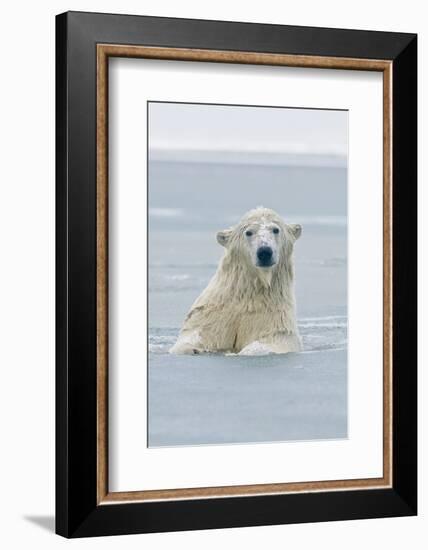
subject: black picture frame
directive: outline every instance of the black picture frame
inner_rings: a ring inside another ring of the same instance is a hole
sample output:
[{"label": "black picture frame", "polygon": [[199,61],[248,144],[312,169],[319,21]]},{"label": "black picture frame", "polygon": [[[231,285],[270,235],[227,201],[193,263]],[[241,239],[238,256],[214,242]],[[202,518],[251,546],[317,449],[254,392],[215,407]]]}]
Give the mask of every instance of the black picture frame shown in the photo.
[{"label": "black picture frame", "polygon": [[[417,35],[411,34],[287,26],[74,12],[67,12],[56,17],[56,533],[66,537],[76,537],[341,520],[415,515],[417,511],[417,173]],[[342,490],[236,497],[97,504],[97,349],[96,280],[97,266],[96,183],[97,161],[96,48],[99,43],[266,53],[392,61],[392,216],[393,220],[392,243],[392,328],[393,474],[392,487],[379,489]]]}]

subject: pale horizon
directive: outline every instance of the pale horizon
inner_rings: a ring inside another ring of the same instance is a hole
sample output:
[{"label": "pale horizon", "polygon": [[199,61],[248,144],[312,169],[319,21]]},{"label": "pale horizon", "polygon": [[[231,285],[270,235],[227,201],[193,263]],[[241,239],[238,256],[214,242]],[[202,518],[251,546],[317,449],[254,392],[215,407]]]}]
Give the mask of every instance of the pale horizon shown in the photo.
[{"label": "pale horizon", "polygon": [[292,163],[302,157],[308,157],[319,161],[322,156],[326,157],[323,163],[345,165],[348,151],[348,111],[343,111],[289,108],[283,107],[265,107],[189,104],[151,102],[149,106],[149,153],[152,160],[212,160],[218,155],[218,161],[233,162],[257,162],[269,155],[269,160],[284,162],[280,155],[288,155],[287,161]]}]

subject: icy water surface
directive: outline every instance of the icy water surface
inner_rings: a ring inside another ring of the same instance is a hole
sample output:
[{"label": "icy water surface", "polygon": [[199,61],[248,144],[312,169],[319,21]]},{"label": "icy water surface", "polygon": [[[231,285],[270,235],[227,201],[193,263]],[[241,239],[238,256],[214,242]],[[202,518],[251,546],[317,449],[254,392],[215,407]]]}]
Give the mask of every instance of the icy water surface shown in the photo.
[{"label": "icy water surface", "polygon": [[[342,438],[347,437],[347,279],[346,170],[338,168],[218,165],[214,164],[151,162],[149,176],[149,430],[149,446],[197,445]],[[216,241],[215,232],[237,222],[243,213],[259,205],[274,208],[288,221],[302,223],[304,233],[295,246],[296,290],[299,329],[303,340],[304,352],[296,354],[245,357],[226,355],[173,356],[167,353],[175,340],[184,317],[192,303],[205,287],[215,270],[223,251]]]}]

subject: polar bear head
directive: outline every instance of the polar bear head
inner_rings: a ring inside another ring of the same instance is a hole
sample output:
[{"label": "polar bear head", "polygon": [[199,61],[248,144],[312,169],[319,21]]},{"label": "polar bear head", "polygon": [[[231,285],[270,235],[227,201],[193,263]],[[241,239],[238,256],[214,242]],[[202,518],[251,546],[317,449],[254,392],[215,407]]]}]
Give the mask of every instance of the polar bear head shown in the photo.
[{"label": "polar bear head", "polygon": [[303,228],[298,224],[286,224],[276,212],[270,209],[262,207],[258,207],[245,214],[237,225],[217,233],[217,241],[226,248],[226,253],[233,261],[244,262],[250,267],[264,272],[274,270],[280,266],[288,263],[292,253],[295,241],[300,237]]}]

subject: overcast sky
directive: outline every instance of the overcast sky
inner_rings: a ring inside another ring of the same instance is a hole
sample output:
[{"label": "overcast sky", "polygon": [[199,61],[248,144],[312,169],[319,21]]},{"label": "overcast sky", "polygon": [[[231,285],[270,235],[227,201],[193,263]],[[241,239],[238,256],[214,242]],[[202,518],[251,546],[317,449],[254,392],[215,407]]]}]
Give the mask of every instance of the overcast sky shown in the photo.
[{"label": "overcast sky", "polygon": [[278,108],[225,106],[165,103],[149,103],[149,145],[151,151],[184,149],[193,150],[215,150],[274,152],[285,152],[293,154],[315,154],[346,155],[348,146],[348,113],[344,111],[336,111]]}]

